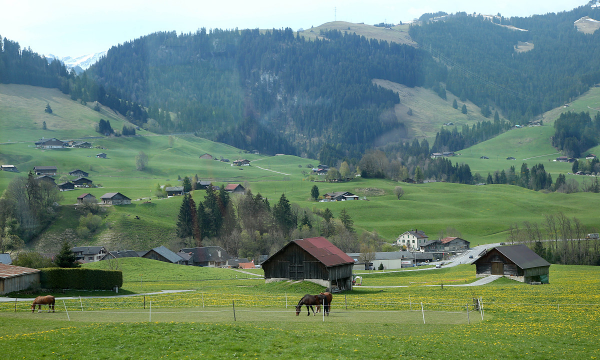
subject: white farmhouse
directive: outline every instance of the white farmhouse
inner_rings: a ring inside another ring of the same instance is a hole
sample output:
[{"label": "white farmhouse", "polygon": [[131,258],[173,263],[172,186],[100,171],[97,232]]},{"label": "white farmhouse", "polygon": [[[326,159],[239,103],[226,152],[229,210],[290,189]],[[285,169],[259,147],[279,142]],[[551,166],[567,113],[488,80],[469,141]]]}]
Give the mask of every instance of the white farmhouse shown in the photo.
[{"label": "white farmhouse", "polygon": [[398,246],[405,246],[409,249],[419,249],[421,245],[425,244],[429,239],[427,235],[422,231],[416,230],[407,231],[400,235],[397,239],[395,244]]}]

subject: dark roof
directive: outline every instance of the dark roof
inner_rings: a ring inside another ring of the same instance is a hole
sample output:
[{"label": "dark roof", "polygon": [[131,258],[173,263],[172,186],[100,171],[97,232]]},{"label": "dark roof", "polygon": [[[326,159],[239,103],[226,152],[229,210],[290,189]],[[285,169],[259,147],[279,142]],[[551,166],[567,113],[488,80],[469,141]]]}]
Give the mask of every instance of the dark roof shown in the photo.
[{"label": "dark roof", "polygon": [[175,192],[183,192],[184,188],[183,186],[176,186],[172,187],[167,187],[166,186],[165,191],[170,192],[168,191]]},{"label": "dark roof", "polygon": [[242,185],[238,184],[227,184],[225,188],[226,191],[234,191],[239,188],[242,188],[240,189],[244,190],[244,187]]},{"label": "dark roof", "polygon": [[185,248],[180,250],[180,252],[191,254],[191,258],[194,263],[201,263],[211,261],[226,261],[232,258],[224,249],[219,246],[206,246],[208,247]]},{"label": "dark roof", "polygon": [[5,278],[10,278],[18,276],[40,272],[40,270],[36,269],[29,268],[16,266],[5,264],[0,264],[0,278],[7,279]]},{"label": "dark roof", "polygon": [[94,197],[95,199],[95,196],[89,193],[84,193],[86,194],[83,194],[77,197],[77,199],[83,199],[88,196]]},{"label": "dark roof", "polygon": [[114,258],[118,258],[135,257],[139,257],[139,255],[136,251],[130,250],[124,250],[120,251],[110,251],[107,255],[102,258],[102,260],[110,259],[112,254],[113,259]]},{"label": "dark roof", "polygon": [[74,183],[91,183],[93,182],[85,177],[82,176],[74,180],[71,181]]},{"label": "dark roof", "polygon": [[87,176],[90,174],[82,170],[78,169],[75,170],[71,171],[70,170],[69,175],[73,175],[79,173],[83,174],[83,176]]},{"label": "dark roof", "polygon": [[445,244],[450,242],[456,239],[463,240],[461,241],[469,242],[459,237],[447,237],[440,240],[442,244]]},{"label": "dark roof", "polygon": [[161,246],[154,248],[147,252],[153,251],[170,261],[172,263],[177,263],[181,261],[183,257],[181,257],[164,246],[161,245]]},{"label": "dark roof", "polygon": [[101,199],[112,199],[119,195],[124,199],[130,200],[130,199],[122,194],[117,192],[118,193],[107,193],[102,196],[101,195]]},{"label": "dark roof", "polygon": [[176,254],[179,256],[186,262],[190,260],[192,254],[180,251]]},{"label": "dark roof", "polygon": [[493,248],[502,254],[522,269],[526,269],[538,267],[543,267],[550,266],[551,264],[538,255],[528,247],[524,245],[513,245],[509,246],[501,246]]},{"label": "dark roof", "polygon": [[326,267],[341,265],[350,263],[351,265],[355,261],[345,253],[323,237],[317,237],[313,238],[293,240],[293,242],[299,246],[325,265]]},{"label": "dark roof", "polygon": [[87,247],[74,247],[70,250],[74,253],[82,253],[82,255],[95,255],[100,253],[104,247],[102,246],[91,246]]}]

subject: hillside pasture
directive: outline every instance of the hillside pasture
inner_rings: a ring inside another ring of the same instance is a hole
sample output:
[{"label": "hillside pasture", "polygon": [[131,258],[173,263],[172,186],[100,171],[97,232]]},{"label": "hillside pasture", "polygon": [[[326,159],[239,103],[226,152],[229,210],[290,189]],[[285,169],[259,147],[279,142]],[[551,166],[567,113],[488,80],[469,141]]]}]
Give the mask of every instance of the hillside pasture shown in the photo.
[{"label": "hillside pasture", "polygon": [[354,23],[342,21],[335,21],[333,22],[328,22],[316,27],[312,27],[299,32],[299,34],[309,40],[313,40],[317,38],[323,39],[323,35],[319,34],[323,31],[337,30],[343,33],[354,34],[370,39],[374,39],[382,41],[393,42],[417,47],[417,43],[413,41],[408,33],[409,25],[403,25],[395,26],[390,29],[375,26],[362,23]]}]

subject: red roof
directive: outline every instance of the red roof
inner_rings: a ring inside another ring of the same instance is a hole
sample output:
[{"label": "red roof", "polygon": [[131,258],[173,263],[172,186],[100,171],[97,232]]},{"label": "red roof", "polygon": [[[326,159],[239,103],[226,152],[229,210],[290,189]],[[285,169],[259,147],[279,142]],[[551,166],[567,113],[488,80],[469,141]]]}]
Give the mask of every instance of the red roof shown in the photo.
[{"label": "red roof", "polygon": [[457,239],[457,237],[447,237],[445,238],[444,238],[440,240],[442,244],[445,244],[450,242],[455,239]]},{"label": "red roof", "polygon": [[239,184],[228,184],[225,189],[226,190],[234,190],[239,186],[241,185]]},{"label": "red roof", "polygon": [[40,271],[41,270],[11,265],[4,264],[0,264],[0,278],[10,278],[22,275],[35,273]]},{"label": "red roof", "polygon": [[354,260],[326,239],[322,237],[311,238],[294,240],[295,243],[325,265],[326,267],[351,263],[354,264]]}]

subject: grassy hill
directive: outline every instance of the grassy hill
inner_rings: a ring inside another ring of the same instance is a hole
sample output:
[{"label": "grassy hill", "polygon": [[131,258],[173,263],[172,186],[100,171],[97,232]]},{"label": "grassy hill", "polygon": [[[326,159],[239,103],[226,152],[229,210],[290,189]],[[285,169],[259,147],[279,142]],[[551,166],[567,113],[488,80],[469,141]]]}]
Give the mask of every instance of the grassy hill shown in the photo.
[{"label": "grassy hill", "polygon": [[322,39],[324,37],[320,35],[320,31],[337,30],[343,33],[347,32],[351,34],[355,33],[360,36],[363,36],[369,39],[374,39],[408,45],[418,47],[417,43],[413,41],[408,33],[409,25],[401,25],[388,29],[371,25],[367,25],[363,23],[357,24],[349,22],[339,21],[335,21],[333,22],[329,22],[316,27],[312,27],[299,32],[300,35],[310,40],[316,39],[318,37]]}]

